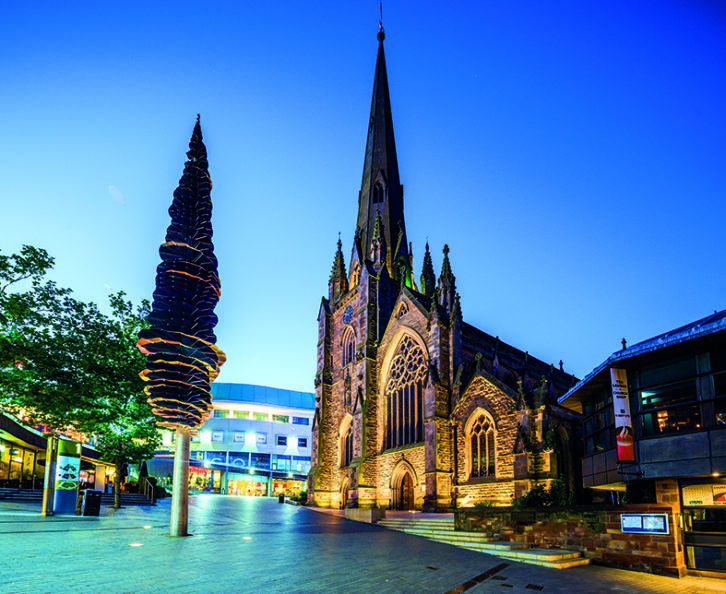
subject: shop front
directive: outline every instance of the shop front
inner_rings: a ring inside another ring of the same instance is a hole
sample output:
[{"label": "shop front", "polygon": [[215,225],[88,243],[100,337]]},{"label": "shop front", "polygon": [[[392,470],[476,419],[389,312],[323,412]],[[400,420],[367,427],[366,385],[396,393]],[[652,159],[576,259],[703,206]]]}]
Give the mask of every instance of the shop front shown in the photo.
[{"label": "shop front", "polygon": [[296,480],[292,478],[272,478],[272,495],[275,496],[284,495],[290,497],[295,497],[299,496],[301,492],[306,490],[306,481],[302,480]]},{"label": "shop front", "polygon": [[222,487],[224,471],[190,464],[190,471],[189,486],[190,490],[202,491],[216,493],[222,493]]},{"label": "shop front", "polygon": [[707,481],[702,480],[681,480],[681,491],[683,518],[683,543],[685,548],[687,568],[696,570],[720,572],[726,572],[726,481]]},{"label": "shop front", "polygon": [[0,488],[23,488],[27,489],[42,488],[45,462],[45,452],[34,450],[0,438]]},{"label": "shop front", "polygon": [[269,478],[264,476],[234,472],[229,472],[227,483],[227,494],[241,496],[264,496],[268,495],[269,487]]}]

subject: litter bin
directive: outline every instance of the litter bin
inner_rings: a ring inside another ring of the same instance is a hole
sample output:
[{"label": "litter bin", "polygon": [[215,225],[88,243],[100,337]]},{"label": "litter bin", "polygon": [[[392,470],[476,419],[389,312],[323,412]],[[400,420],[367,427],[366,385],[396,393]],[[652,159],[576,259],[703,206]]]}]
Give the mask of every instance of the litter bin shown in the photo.
[{"label": "litter bin", "polygon": [[89,489],[83,492],[82,511],[82,516],[99,516],[100,514],[102,491]]},{"label": "litter bin", "polygon": [[278,497],[278,503],[284,503],[284,498],[286,497],[282,494],[281,493]]}]

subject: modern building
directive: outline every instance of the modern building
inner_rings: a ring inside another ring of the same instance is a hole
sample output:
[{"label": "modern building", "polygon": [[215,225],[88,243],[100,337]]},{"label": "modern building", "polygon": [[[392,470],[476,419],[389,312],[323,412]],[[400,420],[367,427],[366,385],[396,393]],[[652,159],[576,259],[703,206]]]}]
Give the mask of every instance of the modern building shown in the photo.
[{"label": "modern building", "polygon": [[[437,279],[427,244],[419,283],[413,272],[413,248],[407,239],[383,43],[385,36],[381,28],[369,119],[361,188],[358,197],[357,225],[347,268],[339,239],[326,296],[320,305],[312,463],[308,499],[323,507],[379,507],[443,511],[480,502],[507,504],[535,485],[562,478],[574,489],[578,484],[574,452],[579,415],[558,405],[556,400],[577,381],[559,366],[549,364],[465,322],[447,247],[443,246],[443,262]],[[446,216],[464,216],[453,206],[446,206]]]},{"label": "modern building", "polygon": [[[214,413],[191,441],[190,468],[190,489],[236,495],[270,496],[282,494],[293,496],[305,490],[305,484],[311,463],[311,433],[314,409],[314,394],[255,385],[228,383],[212,383]],[[150,473],[165,481],[173,476],[173,432],[162,431],[163,444],[167,449],[158,452],[155,458],[147,464]]]},{"label": "modern building", "polygon": [[682,550],[678,552],[687,569],[726,572],[726,314],[725,310],[614,353],[563,396],[558,402],[583,416],[584,450],[581,462],[583,486],[624,493],[629,503],[656,503],[670,505],[683,520],[670,529],[681,533]]},{"label": "modern building", "polygon": [[[41,425],[32,426],[9,413],[0,410],[0,488],[43,489],[47,444],[49,432],[47,428]],[[104,490],[111,481],[115,471],[112,465],[100,461],[98,453],[92,446],[92,441],[85,436],[72,432],[66,432],[66,437],[81,442],[80,479],[81,488],[92,488]]]}]

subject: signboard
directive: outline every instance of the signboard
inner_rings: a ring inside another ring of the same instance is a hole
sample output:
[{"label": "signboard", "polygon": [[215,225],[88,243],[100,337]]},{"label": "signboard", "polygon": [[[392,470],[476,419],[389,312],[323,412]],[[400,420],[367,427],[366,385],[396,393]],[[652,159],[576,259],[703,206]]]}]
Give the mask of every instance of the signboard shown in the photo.
[{"label": "signboard", "polygon": [[626,370],[618,369],[610,369],[612,389],[612,395],[616,433],[617,451],[618,462],[635,462],[635,454],[632,424],[630,412]]},{"label": "signboard", "polygon": [[655,534],[665,535],[669,534],[668,514],[621,514],[621,533],[628,533]]},{"label": "signboard", "polygon": [[682,487],[682,494],[684,506],[699,506],[726,505],[726,485],[722,484],[705,484],[703,485],[690,485]]}]

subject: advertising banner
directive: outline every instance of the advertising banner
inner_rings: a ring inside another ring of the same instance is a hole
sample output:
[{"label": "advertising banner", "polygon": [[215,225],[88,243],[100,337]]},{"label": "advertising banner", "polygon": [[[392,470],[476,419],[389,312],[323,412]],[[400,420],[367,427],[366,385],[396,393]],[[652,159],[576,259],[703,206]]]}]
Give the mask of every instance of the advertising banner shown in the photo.
[{"label": "advertising banner", "polygon": [[611,376],[612,394],[615,427],[616,431],[617,451],[618,462],[635,462],[635,454],[632,423],[629,404],[629,397],[626,370],[620,369],[610,369]]}]

